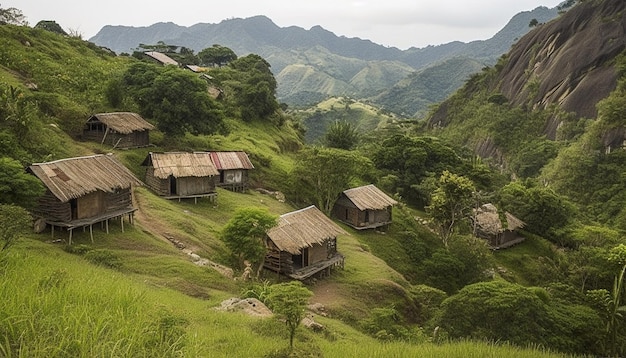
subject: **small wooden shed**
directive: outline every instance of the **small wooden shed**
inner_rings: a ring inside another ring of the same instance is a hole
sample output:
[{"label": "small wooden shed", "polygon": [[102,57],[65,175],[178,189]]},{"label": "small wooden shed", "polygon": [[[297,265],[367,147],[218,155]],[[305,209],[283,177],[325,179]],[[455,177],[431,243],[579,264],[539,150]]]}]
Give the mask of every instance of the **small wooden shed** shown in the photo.
[{"label": "small wooden shed", "polygon": [[211,151],[210,154],[211,160],[219,172],[219,178],[217,185],[226,189],[237,191],[244,191],[248,189],[248,182],[249,178],[248,171],[255,168],[254,167],[246,153],[242,151]]},{"label": "small wooden shed", "polygon": [[38,203],[33,213],[51,225],[53,236],[55,227],[66,228],[69,232],[69,243],[71,244],[72,233],[75,228],[84,228],[89,227],[91,235],[93,223],[106,223],[107,234],[109,219],[119,218],[123,228],[123,218],[128,215],[129,222],[133,223],[133,215],[136,209],[133,205],[132,194],[133,187],[142,184],[133,174],[110,154],[63,159],[45,163],[36,163],[29,166],[27,170],[41,180],[47,190]]},{"label": "small wooden shed", "polygon": [[152,189],[155,193],[168,199],[173,199],[194,198],[194,201],[201,197],[209,197],[212,201],[217,195],[215,182],[219,175],[218,171],[215,167],[208,152],[168,152],[164,153],[150,152],[141,165],[147,167],[145,181],[148,187]]},{"label": "small wooden shed", "polygon": [[284,214],[279,217],[277,226],[270,229],[267,234],[266,245],[268,250],[265,258],[264,267],[280,274],[284,274],[294,279],[304,280],[318,273],[330,273],[331,268],[338,266],[344,267],[344,257],[337,250],[337,236],[348,234],[325,215],[314,205],[303,209]]},{"label": "small wooden shed", "polygon": [[342,193],[334,205],[332,213],[334,217],[343,222],[358,230],[375,228],[391,224],[392,220],[392,207],[397,204],[397,201],[391,198],[378,188],[372,184],[364,186],[358,187],[346,190]]},{"label": "small wooden shed", "polygon": [[155,128],[138,114],[130,112],[112,112],[110,113],[100,113],[92,115],[87,121],[83,130],[83,139],[98,142],[112,146],[115,148],[126,148],[143,147],[149,145],[149,131]]},{"label": "small wooden shed", "polygon": [[517,218],[509,212],[505,212],[505,217],[507,224],[506,228],[503,227],[498,210],[495,205],[488,203],[474,210],[473,220],[475,236],[487,240],[489,245],[493,249],[498,249],[512,246],[524,240],[525,238],[517,234],[516,230],[522,228],[526,225],[523,221]]}]

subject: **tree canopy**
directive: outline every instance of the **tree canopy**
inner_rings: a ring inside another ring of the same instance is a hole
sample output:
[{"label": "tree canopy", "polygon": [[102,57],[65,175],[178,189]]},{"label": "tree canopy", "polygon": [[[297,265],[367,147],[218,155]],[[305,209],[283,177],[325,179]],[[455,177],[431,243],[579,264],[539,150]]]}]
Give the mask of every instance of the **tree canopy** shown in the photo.
[{"label": "tree canopy", "polygon": [[219,66],[223,66],[237,59],[237,55],[229,48],[215,43],[212,47],[206,48],[200,51],[197,56],[198,56],[200,60],[202,65],[208,66],[212,65]]},{"label": "tree canopy", "polygon": [[444,171],[439,180],[437,187],[433,193],[430,200],[431,204],[426,209],[436,223],[443,241],[446,247],[449,239],[461,221],[468,218],[474,205],[474,194],[476,190],[474,184],[468,179],[462,176],[456,175],[448,171]]},{"label": "tree canopy", "polygon": [[368,171],[372,163],[366,158],[355,152],[332,148],[312,147],[301,152],[292,173],[292,189],[297,199],[315,205],[325,213],[329,215],[336,200],[341,192],[349,188],[351,181],[361,174]]},{"label": "tree canopy", "polygon": [[290,348],[293,349],[293,342],[297,328],[304,317],[308,299],[312,296],[312,292],[308,289],[299,281],[292,281],[288,282],[272,285],[268,299],[270,306],[274,313],[283,318],[289,331],[289,336]]},{"label": "tree canopy", "polygon": [[188,132],[195,135],[216,133],[225,130],[221,105],[209,96],[207,90],[207,84],[191,72],[173,67],[162,68],[152,64],[139,62],[130,66],[123,77],[123,84],[128,90],[129,96],[139,105],[141,114],[156,121],[157,127],[167,135],[174,137],[181,136]]},{"label": "tree canopy", "polygon": [[247,260],[258,267],[257,272],[260,272],[266,252],[264,239],[268,230],[277,224],[277,218],[269,213],[265,210],[256,208],[244,208],[236,211],[235,213],[221,231],[221,237],[226,245],[236,257],[240,267],[243,267],[244,260]]}]

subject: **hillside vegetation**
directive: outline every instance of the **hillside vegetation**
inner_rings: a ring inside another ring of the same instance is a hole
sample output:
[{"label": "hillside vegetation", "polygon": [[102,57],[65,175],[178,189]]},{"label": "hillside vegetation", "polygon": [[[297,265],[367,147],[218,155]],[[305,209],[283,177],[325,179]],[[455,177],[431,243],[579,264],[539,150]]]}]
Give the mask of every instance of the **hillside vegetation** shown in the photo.
[{"label": "hillside vegetation", "polygon": [[[1,238],[6,245],[0,249],[0,354],[4,356],[64,357],[135,356],[372,357],[445,357],[601,355],[623,355],[626,332],[620,310],[624,303],[623,269],[626,259],[622,221],[588,210],[601,202],[578,200],[566,191],[570,183],[542,168],[552,158],[559,173],[559,156],[582,151],[574,139],[597,138],[598,132],[569,127],[577,134],[563,144],[536,137],[541,123],[555,113],[506,106],[506,101],[486,87],[502,68],[501,63],[472,77],[462,90],[438,108],[448,108],[447,128],[428,128],[424,123],[404,122],[364,102],[347,98],[331,98],[310,110],[320,123],[303,122],[300,111],[286,111],[276,101],[276,82],[265,59],[257,55],[242,56],[209,70],[209,81],[181,68],[159,66],[133,56],[118,56],[79,39],[24,26],[1,25],[0,70],[0,180]],[[134,189],[135,223],[132,227],[112,220],[108,234],[96,227],[92,241],[89,233],[76,230],[70,246],[63,231],[32,233],[27,212],[43,189],[23,168],[30,163],[109,151],[139,178],[144,179],[142,163],[150,151],[181,151],[246,150],[254,166],[251,191],[239,193],[218,189],[217,201],[167,201],[143,187]],[[312,294],[306,314],[323,328],[297,327],[293,350],[284,321],[218,310],[224,300],[234,297],[255,297],[271,306],[271,291],[287,278],[263,270],[259,279],[245,280],[241,259],[223,240],[222,230],[243,209],[259,209],[274,217],[312,204],[328,212],[328,204],[347,188],[373,183],[400,201],[393,209],[393,223],[385,230],[358,231],[338,223],[349,234],[338,237],[338,249],[345,257],[345,267],[334,269],[330,276],[305,282]],[[120,150],[80,140],[82,126],[92,112],[137,111],[155,126],[151,147]],[[474,236],[473,208],[490,202],[525,221],[524,241],[506,250],[491,250],[486,240]],[[617,211],[622,172],[620,151],[598,153],[606,162],[588,162],[613,174],[589,189],[608,195],[601,198]],[[620,123],[621,99],[621,76],[617,91],[600,104],[600,119],[585,127]],[[493,153],[501,153],[499,162],[473,153],[471,132],[491,139]],[[514,144],[529,145],[516,166],[507,163]],[[221,87],[224,96],[209,99],[208,87]],[[349,137],[325,135],[348,128]],[[306,141],[324,137],[323,145],[306,145]],[[347,126],[325,126],[334,121],[349,122]],[[585,167],[578,178],[589,179]]]}]

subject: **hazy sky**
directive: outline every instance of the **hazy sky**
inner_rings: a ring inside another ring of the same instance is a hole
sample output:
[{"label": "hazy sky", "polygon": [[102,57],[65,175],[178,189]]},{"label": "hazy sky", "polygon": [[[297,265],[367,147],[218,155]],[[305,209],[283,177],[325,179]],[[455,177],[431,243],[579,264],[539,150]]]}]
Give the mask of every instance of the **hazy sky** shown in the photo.
[{"label": "hazy sky", "polygon": [[140,0],[0,0],[1,8],[15,7],[23,11],[31,27],[41,20],[53,20],[60,24],[66,31],[71,30],[81,33],[84,39],[89,39],[106,25],[147,26],[157,22],[172,22],[179,25],[188,26],[198,23],[217,23],[230,18],[245,18],[257,15],[265,15],[280,27],[296,26],[308,29],[318,24],[339,36],[356,37],[370,40],[381,45],[397,47],[401,49],[446,43],[457,40],[465,42],[488,39],[503,27],[517,12],[534,10],[537,6],[556,7],[562,0],[311,0],[307,1],[291,0],[239,0],[205,1],[191,0],[184,1]]}]

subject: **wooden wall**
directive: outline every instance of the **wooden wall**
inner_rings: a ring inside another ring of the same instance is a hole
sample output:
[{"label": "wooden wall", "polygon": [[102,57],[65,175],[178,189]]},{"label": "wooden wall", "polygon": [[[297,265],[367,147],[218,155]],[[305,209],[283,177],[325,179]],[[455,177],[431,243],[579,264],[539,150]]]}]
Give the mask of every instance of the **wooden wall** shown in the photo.
[{"label": "wooden wall", "polygon": [[163,196],[168,196],[170,192],[169,179],[160,179],[154,176],[154,167],[148,167],[146,170],[145,182],[148,187],[158,195]]},{"label": "wooden wall", "polygon": [[[149,130],[141,131],[136,131],[129,134],[123,134],[110,130],[109,130],[103,143],[110,146],[116,146],[116,148],[126,148],[141,147],[149,145]],[[101,143],[106,132],[86,129],[83,132],[83,140]]]}]

